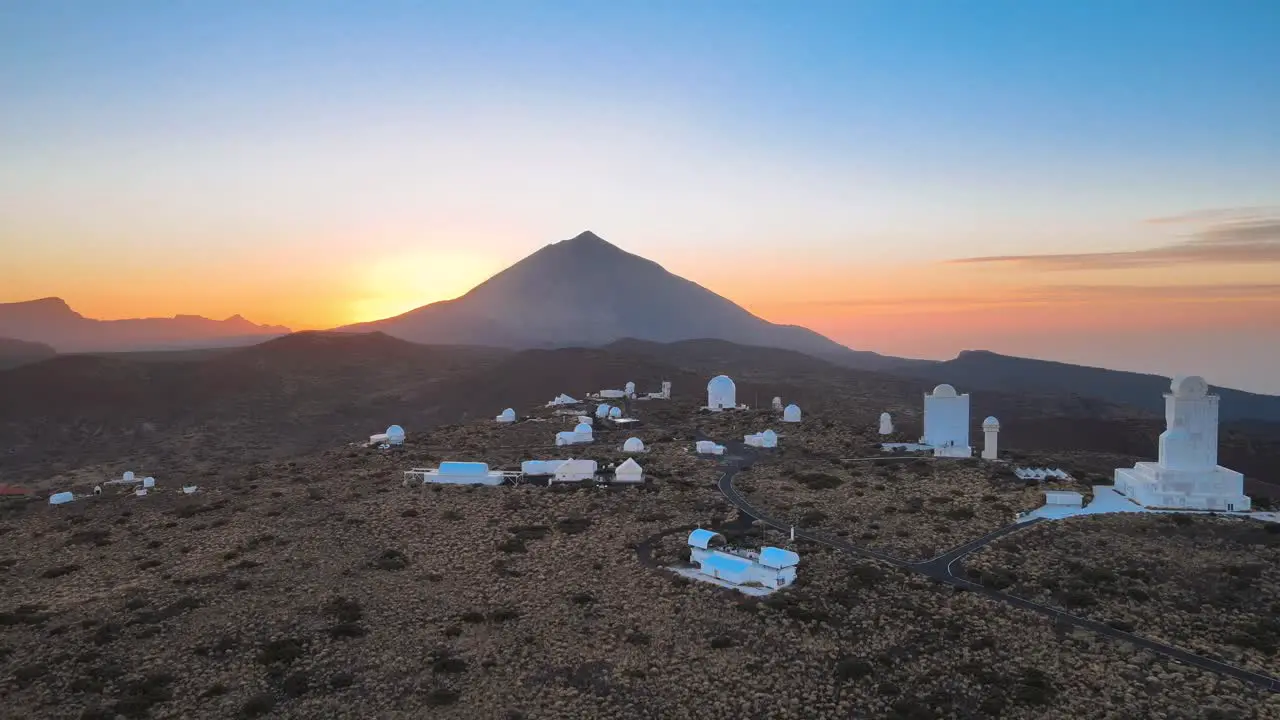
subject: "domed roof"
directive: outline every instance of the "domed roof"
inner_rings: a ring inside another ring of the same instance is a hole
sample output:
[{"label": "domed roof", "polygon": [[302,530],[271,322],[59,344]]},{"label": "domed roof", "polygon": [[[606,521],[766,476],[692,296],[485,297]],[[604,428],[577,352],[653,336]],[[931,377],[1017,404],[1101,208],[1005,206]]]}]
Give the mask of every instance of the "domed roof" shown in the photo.
[{"label": "domed roof", "polygon": [[999,423],[998,419],[993,416],[989,416],[983,421],[982,426],[985,428],[999,428]]},{"label": "domed roof", "polygon": [[718,375],[711,379],[708,384],[708,391],[720,389],[731,389],[735,387],[735,385],[731,378],[725,375]]},{"label": "domed roof", "polygon": [[592,434],[592,426],[584,423],[581,423],[576,426],[574,430],[575,433],[581,433]]},{"label": "domed roof", "polygon": [[404,429],[398,425],[390,425],[387,429],[385,434],[390,438],[397,437],[404,437],[405,433]]},{"label": "domed roof", "polygon": [[622,412],[621,408],[615,407],[611,407],[608,411],[608,416],[611,418],[619,418],[622,416]]},{"label": "domed roof", "polygon": [[931,394],[936,397],[958,397],[957,391],[955,389],[952,385],[943,383],[936,386],[933,390]]},{"label": "domed roof", "polygon": [[1207,395],[1209,387],[1206,381],[1201,376],[1175,376],[1171,382],[1171,391],[1175,396],[1193,398],[1203,397]]},{"label": "domed roof", "polygon": [[882,412],[879,419],[884,420],[891,419],[891,417],[890,413],[886,412]]},{"label": "domed roof", "polygon": [[789,404],[785,407],[785,411],[791,412],[792,411],[799,411],[800,409],[798,405],[793,403]]},{"label": "domed roof", "polygon": [[628,452],[636,452],[641,451],[645,448],[643,443],[638,437],[631,437],[624,442],[623,449]]},{"label": "domed roof", "polygon": [[777,433],[769,428],[762,433],[762,437],[766,439],[771,439],[776,441],[777,437]]}]

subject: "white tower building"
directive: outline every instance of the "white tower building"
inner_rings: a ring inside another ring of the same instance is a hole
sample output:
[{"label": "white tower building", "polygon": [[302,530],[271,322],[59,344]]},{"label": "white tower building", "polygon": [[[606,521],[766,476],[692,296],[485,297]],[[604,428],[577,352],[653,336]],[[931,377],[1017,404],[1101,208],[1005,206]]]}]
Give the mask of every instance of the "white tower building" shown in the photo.
[{"label": "white tower building", "polygon": [[1115,470],[1115,489],[1144,506],[1247,512],[1251,506],[1251,499],[1243,493],[1243,474],[1217,465],[1219,396],[1208,394],[1208,384],[1199,376],[1179,377],[1172,379],[1170,393],[1166,394],[1166,429],[1159,437],[1158,462],[1141,462],[1132,467]]},{"label": "white tower building", "polygon": [[988,416],[983,422],[982,427],[984,435],[984,446],[981,457],[988,460],[993,460],[997,459],[998,453],[998,435],[1000,427],[998,419],[992,416]]},{"label": "white tower building", "polygon": [[707,387],[708,397],[707,407],[713,410],[732,409],[736,408],[736,386],[730,378],[724,375],[718,375],[709,382]]},{"label": "white tower building", "polygon": [[883,412],[880,416],[879,421],[879,434],[884,435],[892,434],[894,431],[891,415],[887,412]]},{"label": "white tower building", "polygon": [[924,395],[924,436],[920,443],[933,447],[935,457],[972,457],[972,449],[969,442],[969,394],[960,395],[950,384],[940,384],[934,388],[933,393]]},{"label": "white tower building", "polygon": [[783,412],[783,422],[794,423],[801,422],[802,415],[801,410],[796,404],[788,404]]}]

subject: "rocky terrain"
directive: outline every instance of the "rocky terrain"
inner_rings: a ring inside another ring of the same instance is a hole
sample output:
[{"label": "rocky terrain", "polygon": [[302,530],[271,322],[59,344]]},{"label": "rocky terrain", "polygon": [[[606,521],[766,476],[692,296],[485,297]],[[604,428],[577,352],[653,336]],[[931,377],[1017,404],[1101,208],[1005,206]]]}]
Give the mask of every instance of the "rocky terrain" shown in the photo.
[{"label": "rocky terrain", "polygon": [[[713,463],[692,465],[683,472],[694,489],[658,480],[641,489],[402,487],[397,478],[407,459],[395,451],[333,450],[311,462],[262,465],[240,479],[184,496],[167,487],[144,498],[113,494],[63,507],[17,501],[4,507],[6,607],[1,690],[6,708],[22,717],[422,717],[566,718],[877,717],[1210,717],[1280,717],[1280,703],[1245,687],[1086,635],[1062,634],[1048,623],[964,593],[815,547],[799,546],[803,567],[798,586],[761,601],[681,578],[652,564],[678,562],[688,527],[733,518],[709,489],[719,471]],[[649,565],[636,551],[648,541]],[[426,453],[411,443],[403,455]]]},{"label": "rocky terrain", "polygon": [[[410,434],[405,446],[386,450],[350,444],[291,460],[253,462],[202,479],[199,492],[183,496],[160,469],[138,468],[161,479],[160,488],[143,499],[109,486],[104,496],[51,507],[41,498],[0,498],[0,568],[7,594],[0,610],[0,702],[17,717],[84,718],[417,718],[710,718],[739,717],[1280,718],[1280,697],[1162,659],[906,573],[752,527],[719,494],[720,463],[691,452],[696,436],[728,440],[772,426],[783,432],[782,448],[761,454],[738,478],[760,504],[784,514],[827,513],[817,525],[909,555],[957,544],[1005,521],[985,505],[1029,506],[1039,494],[982,464],[912,459],[850,464],[837,457],[870,445],[869,429],[816,419],[783,427],[770,411],[706,414],[690,399],[636,404],[642,427],[620,431],[600,423],[593,445],[556,449],[551,438],[574,421],[544,408],[521,411],[522,421],[508,427],[485,420]],[[647,483],[637,488],[403,486],[402,470],[446,460],[482,460],[507,469],[529,458],[588,457],[607,465],[621,460],[620,444],[631,434],[645,439]],[[695,526],[715,527],[737,544],[792,546],[802,557],[797,585],[761,600],[681,578],[664,568],[687,561],[687,532]],[[960,506],[977,509],[972,517],[957,517]],[[879,523],[875,539],[858,538]]]},{"label": "rocky terrain", "polygon": [[991,544],[965,560],[970,579],[1124,629],[1181,646],[1203,655],[1266,674],[1280,674],[1280,533],[1280,525],[1220,517],[1144,513],[1077,517],[1064,521],[1037,525]]}]

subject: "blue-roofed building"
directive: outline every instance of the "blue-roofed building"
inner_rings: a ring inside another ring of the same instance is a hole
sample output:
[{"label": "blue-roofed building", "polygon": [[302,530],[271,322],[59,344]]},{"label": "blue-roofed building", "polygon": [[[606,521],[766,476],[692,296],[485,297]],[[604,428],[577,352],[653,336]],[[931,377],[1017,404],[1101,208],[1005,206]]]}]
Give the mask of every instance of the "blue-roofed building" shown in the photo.
[{"label": "blue-roofed building", "polygon": [[744,585],[752,579],[751,569],[753,564],[750,560],[719,552],[711,552],[701,560],[701,569],[702,573],[714,578],[720,579],[736,585]]},{"label": "blue-roofed building", "polygon": [[706,578],[720,581],[729,585],[775,589],[794,584],[799,557],[795,552],[775,547],[765,547],[758,552],[727,547],[723,536],[710,530],[696,529],[689,534],[690,560],[699,565],[699,574]]},{"label": "blue-roofed building", "polygon": [[500,485],[509,477],[517,476],[521,474],[490,470],[486,462],[474,462],[445,461],[436,469],[413,469],[405,472],[406,484],[419,480],[424,483],[464,484],[477,485]]}]

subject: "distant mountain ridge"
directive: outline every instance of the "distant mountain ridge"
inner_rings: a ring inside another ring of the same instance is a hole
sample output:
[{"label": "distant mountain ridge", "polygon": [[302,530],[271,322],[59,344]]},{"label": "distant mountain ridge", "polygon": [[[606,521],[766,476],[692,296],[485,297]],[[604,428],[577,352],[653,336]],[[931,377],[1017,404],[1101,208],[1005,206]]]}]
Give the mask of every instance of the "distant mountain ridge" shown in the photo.
[{"label": "distant mountain ridge", "polygon": [[[1066,394],[1098,398],[1159,414],[1164,414],[1164,394],[1170,390],[1170,378],[1158,375],[1115,370],[1003,355],[983,350],[967,350],[948,361],[906,361],[887,370],[894,374],[953,384],[962,392],[979,391],[995,391],[1045,395]],[[1221,398],[1219,410],[1221,421],[1254,420],[1280,423],[1280,397],[1213,386],[1211,390]]]},{"label": "distant mountain ridge", "polygon": [[588,231],[571,239],[548,245],[493,276],[459,298],[427,305],[392,318],[342,327],[339,331],[356,332],[378,331],[419,343],[487,345],[511,348],[595,347],[626,338],[663,342],[710,338],[748,345],[785,348],[869,369],[891,365],[896,360],[871,352],[855,351],[806,328],[768,322],[718,294],[669,272],[656,262],[628,253]]},{"label": "distant mountain ridge", "polygon": [[180,315],[170,318],[150,318],[115,320],[100,320],[87,318],[75,311],[62,298],[50,297],[36,300],[12,303],[0,303],[0,337],[46,344],[61,353],[184,349],[188,348],[248,345],[289,333],[289,328],[255,324],[238,315],[220,321],[193,315]]}]

